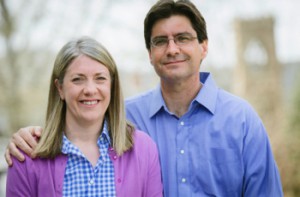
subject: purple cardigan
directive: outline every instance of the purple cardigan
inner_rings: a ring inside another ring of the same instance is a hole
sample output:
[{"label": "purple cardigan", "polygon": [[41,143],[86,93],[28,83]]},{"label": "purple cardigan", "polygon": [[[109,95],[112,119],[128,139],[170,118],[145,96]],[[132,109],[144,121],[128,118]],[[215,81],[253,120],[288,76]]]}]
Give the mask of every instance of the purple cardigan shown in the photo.
[{"label": "purple cardigan", "polygon": [[[134,145],[132,149],[124,153],[122,156],[118,157],[114,150],[109,149],[109,154],[114,166],[115,172],[115,181],[117,197],[127,197],[131,196],[140,197],[159,197],[163,196],[162,191],[161,173],[160,169],[158,153],[156,145],[148,135],[143,132],[135,131],[134,134]],[[13,166],[8,169],[6,189],[6,197],[19,197],[24,196],[37,197],[39,196],[48,197],[62,196],[63,182],[64,174],[67,161],[67,155],[58,155],[54,160],[46,159],[32,159],[26,155],[26,160],[22,163],[13,158]]]}]

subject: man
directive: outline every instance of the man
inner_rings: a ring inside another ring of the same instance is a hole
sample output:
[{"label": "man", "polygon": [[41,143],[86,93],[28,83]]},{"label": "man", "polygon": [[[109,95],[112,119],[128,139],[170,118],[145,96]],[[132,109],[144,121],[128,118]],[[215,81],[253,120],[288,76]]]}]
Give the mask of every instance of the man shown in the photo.
[{"label": "man", "polygon": [[[242,196],[283,196],[279,173],[272,153],[268,137],[262,122],[251,106],[245,101],[217,87],[210,73],[200,73],[200,66],[208,51],[208,40],[205,20],[195,6],[189,0],[160,0],[149,11],[144,22],[144,37],[150,60],[160,78],[160,86],[154,89],[126,101],[127,118],[133,122],[140,129],[147,132],[155,141],[159,149],[164,188],[164,195],[169,197],[204,196],[223,196],[227,197]],[[19,155],[14,143],[21,147],[27,147],[28,152],[36,145],[30,137],[29,133],[40,134],[33,127],[20,130],[9,145],[11,154]],[[30,138],[28,146],[22,138]],[[5,159],[10,160],[8,150]]]}]

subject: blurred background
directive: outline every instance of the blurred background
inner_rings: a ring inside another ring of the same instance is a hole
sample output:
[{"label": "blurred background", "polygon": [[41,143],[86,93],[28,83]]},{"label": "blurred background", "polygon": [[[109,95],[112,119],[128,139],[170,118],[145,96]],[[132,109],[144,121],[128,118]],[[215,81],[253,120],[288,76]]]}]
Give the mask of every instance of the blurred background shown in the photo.
[{"label": "blurred background", "polygon": [[[123,84],[123,91],[126,98],[148,89],[153,88],[158,84],[158,79],[149,61],[143,38],[143,20],[147,12],[157,0],[42,0],[0,0],[0,101],[0,196],[5,196],[6,163],[3,156],[9,137],[21,127],[32,125],[43,125],[47,101],[49,81],[55,57],[61,47],[69,40],[84,35],[91,36],[101,42],[110,51],[118,66]],[[212,73],[219,86],[248,100],[256,109],[266,126],[281,175],[285,196],[290,197],[300,196],[300,98],[300,19],[299,12],[300,4],[299,0],[198,0],[193,3],[199,8],[207,22],[209,41],[209,53],[201,67],[202,71],[208,71]]]}]

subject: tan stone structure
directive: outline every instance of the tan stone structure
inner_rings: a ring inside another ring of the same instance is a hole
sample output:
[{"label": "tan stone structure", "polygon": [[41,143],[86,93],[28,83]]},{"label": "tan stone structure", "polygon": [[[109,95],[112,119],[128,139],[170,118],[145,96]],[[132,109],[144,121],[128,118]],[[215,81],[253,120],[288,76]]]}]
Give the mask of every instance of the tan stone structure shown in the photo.
[{"label": "tan stone structure", "polygon": [[235,20],[236,40],[237,60],[237,64],[234,70],[233,92],[249,101],[255,108],[262,119],[267,129],[273,143],[280,139],[276,138],[275,137],[282,128],[282,112],[283,108],[282,97],[282,81],[281,70],[282,68],[276,57],[274,34],[274,20],[271,18],[260,18],[262,19],[246,20]]}]

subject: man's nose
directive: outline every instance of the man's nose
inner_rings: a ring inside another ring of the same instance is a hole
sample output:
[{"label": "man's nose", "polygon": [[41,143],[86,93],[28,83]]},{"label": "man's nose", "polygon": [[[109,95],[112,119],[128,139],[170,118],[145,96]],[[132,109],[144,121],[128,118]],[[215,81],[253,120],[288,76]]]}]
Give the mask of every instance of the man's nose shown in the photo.
[{"label": "man's nose", "polygon": [[168,54],[173,55],[177,54],[178,52],[179,54],[180,48],[176,43],[174,39],[169,39],[168,42],[167,49],[166,49]]}]

